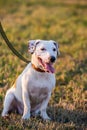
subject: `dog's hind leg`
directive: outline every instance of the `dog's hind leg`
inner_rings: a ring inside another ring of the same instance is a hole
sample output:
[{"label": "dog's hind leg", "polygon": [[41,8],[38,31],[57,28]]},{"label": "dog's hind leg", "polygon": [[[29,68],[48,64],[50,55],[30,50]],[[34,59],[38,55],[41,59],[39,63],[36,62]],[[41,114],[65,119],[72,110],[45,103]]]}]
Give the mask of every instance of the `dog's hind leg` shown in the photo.
[{"label": "dog's hind leg", "polygon": [[4,108],[2,113],[2,117],[7,116],[9,111],[12,109],[12,103],[15,97],[14,96],[13,90],[14,91],[13,89],[15,88],[12,88],[8,90],[5,97],[4,104]]}]

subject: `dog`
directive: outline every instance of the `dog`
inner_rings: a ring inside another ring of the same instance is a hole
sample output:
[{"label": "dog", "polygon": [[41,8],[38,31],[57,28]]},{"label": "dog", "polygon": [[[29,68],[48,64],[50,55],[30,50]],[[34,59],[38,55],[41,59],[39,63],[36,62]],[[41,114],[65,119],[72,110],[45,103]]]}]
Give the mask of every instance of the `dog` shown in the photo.
[{"label": "dog", "polygon": [[47,113],[46,111],[49,100],[51,96],[52,90],[55,86],[55,77],[53,64],[54,64],[60,52],[59,53],[59,48],[58,43],[52,40],[31,40],[29,41],[28,50],[32,55],[31,61],[24,70],[18,77],[14,85],[7,91],[4,101],[4,106],[2,114],[2,117],[8,116],[9,112],[14,110],[18,112],[18,113],[22,115],[22,119],[29,119],[32,113],[34,114],[32,115],[38,115],[36,114],[40,113],[41,118],[45,120],[50,120],[50,118]]}]

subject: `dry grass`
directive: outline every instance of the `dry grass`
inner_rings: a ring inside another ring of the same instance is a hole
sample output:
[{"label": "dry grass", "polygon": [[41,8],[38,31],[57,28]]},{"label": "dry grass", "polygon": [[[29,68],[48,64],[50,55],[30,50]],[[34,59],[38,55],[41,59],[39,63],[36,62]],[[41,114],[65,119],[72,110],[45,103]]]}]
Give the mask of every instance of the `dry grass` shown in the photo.
[{"label": "dry grass", "polygon": [[[26,130],[30,129],[35,130],[43,130],[41,129],[48,130],[46,129],[53,130],[87,130],[87,28],[87,2],[84,0],[79,0],[72,1],[68,0],[63,2],[59,0],[58,1],[54,0],[54,1],[50,0],[46,1],[42,0],[38,0],[38,2],[34,0],[29,0],[22,1],[18,0],[14,0],[14,2],[10,0],[4,1],[6,0],[0,0],[0,18],[5,30],[8,37],[13,44],[16,49],[27,58],[30,59],[27,49],[27,41],[30,39],[52,39],[59,42],[61,54],[55,65],[56,71],[56,81],[57,79],[56,87],[52,94],[52,97],[49,103],[49,107],[48,107],[47,111],[52,120],[51,122],[44,121],[39,117],[34,117],[36,118],[31,117],[31,119],[25,122],[21,122],[21,116],[14,113],[10,115],[9,119],[2,119],[0,116],[0,130]],[[11,86],[17,77],[19,75],[26,65],[26,64],[21,61],[15,56],[12,53],[5,44],[2,38],[0,36],[0,114],[2,109],[3,100],[7,89]]]}]

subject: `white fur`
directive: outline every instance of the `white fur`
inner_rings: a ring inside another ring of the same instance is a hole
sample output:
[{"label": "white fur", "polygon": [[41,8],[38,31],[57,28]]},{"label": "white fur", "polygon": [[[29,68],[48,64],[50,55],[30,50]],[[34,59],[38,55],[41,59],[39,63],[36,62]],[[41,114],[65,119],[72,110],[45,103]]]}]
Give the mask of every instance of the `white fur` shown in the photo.
[{"label": "white fur", "polygon": [[[24,70],[19,76],[16,81],[14,85],[7,91],[4,102],[4,108],[2,114],[3,117],[8,115],[8,113],[10,110],[17,109],[17,111],[21,114],[23,114],[22,119],[29,119],[30,117],[31,112],[35,114],[34,115],[38,113],[40,110],[41,114],[41,117],[44,119],[50,119],[47,114],[46,111],[47,106],[51,95],[52,90],[55,85],[55,77],[54,73],[43,72],[39,72],[34,69],[31,64],[32,62],[36,67],[40,67],[37,58],[38,56],[44,60],[45,62],[49,63],[50,61],[50,56],[55,56],[53,57],[57,58],[57,49],[58,49],[57,47],[55,53],[52,49],[56,47],[53,43],[54,41],[35,40],[31,40],[29,46],[29,50],[32,54],[33,52],[32,56],[31,63],[28,64],[26,68]],[[47,50],[43,51],[39,50],[43,47]],[[31,47],[31,43],[33,43],[32,45]]]}]

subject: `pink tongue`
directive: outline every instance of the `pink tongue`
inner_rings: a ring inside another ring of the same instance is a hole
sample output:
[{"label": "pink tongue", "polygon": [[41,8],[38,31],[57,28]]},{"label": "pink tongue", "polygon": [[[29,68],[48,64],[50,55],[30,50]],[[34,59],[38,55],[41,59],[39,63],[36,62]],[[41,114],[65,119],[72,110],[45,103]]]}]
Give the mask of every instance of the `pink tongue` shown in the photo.
[{"label": "pink tongue", "polygon": [[46,62],[45,67],[46,71],[53,73],[54,73],[55,70],[54,69],[51,64],[47,64]]}]

